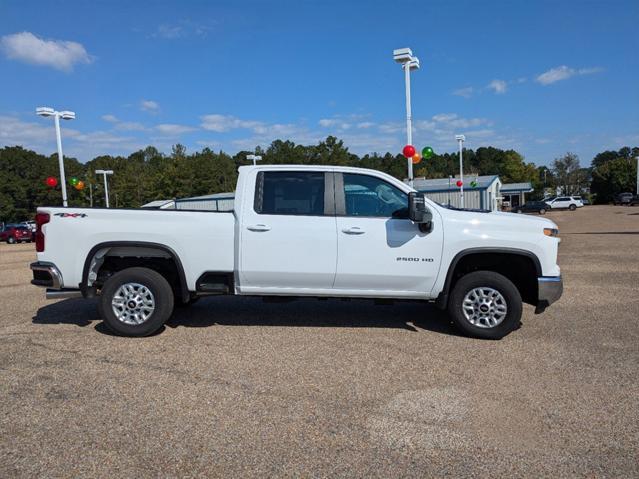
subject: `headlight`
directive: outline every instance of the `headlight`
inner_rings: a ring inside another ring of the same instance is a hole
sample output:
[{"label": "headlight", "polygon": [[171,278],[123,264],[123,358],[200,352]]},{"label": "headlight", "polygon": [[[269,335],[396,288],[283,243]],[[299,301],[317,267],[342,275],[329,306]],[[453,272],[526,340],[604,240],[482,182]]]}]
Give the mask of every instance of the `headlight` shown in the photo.
[{"label": "headlight", "polygon": [[554,237],[558,237],[559,234],[559,230],[555,228],[544,228],[543,233],[544,231],[544,235]]}]

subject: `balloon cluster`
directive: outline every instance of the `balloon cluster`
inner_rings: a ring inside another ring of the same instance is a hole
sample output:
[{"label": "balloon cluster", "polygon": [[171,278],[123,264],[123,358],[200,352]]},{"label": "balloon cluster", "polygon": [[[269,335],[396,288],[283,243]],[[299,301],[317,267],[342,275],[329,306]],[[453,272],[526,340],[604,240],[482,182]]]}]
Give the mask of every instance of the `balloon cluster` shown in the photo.
[{"label": "balloon cluster", "polygon": [[423,159],[430,159],[434,154],[434,150],[429,146],[424,147],[421,152],[421,154],[417,152],[413,145],[407,145],[403,148],[402,152],[405,157],[411,159],[413,164],[417,164]]},{"label": "balloon cluster", "polygon": [[79,179],[75,177],[71,177],[70,179],[70,183],[76,190],[80,191],[84,189],[85,185],[85,183],[81,180],[77,180]]}]

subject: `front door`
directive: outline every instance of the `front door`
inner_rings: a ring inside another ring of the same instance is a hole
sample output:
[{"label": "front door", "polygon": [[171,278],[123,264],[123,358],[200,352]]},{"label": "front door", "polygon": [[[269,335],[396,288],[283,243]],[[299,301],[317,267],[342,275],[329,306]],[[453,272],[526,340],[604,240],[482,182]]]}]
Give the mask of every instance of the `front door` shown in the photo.
[{"label": "front door", "polygon": [[335,180],[338,250],[337,270],[334,288],[340,290],[350,290],[359,295],[418,296],[428,297],[437,278],[442,252],[443,236],[441,218],[433,210],[433,230],[427,233],[421,232],[418,226],[407,218],[408,195],[384,179],[373,175],[365,174],[336,173]]},{"label": "front door", "polygon": [[330,289],[334,283],[337,252],[336,221],[334,213],[333,173],[307,170],[284,171],[279,170],[261,171],[255,175],[255,197],[247,200],[243,207],[240,228],[240,289],[247,292],[302,293],[308,289]]}]

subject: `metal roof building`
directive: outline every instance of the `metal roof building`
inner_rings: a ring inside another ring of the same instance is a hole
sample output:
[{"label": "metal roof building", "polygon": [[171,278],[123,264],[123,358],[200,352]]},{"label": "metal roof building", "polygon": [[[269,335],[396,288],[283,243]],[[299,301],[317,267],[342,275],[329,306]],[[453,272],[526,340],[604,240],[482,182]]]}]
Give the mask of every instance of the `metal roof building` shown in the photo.
[{"label": "metal roof building", "polygon": [[535,191],[530,182],[525,182],[523,183],[516,183],[504,184],[501,186],[501,190],[504,206],[509,206],[512,208],[525,204],[525,194]]},{"label": "metal roof building", "polygon": [[[494,211],[499,209],[499,201],[501,197],[500,189],[502,184],[498,176],[494,175],[477,176],[473,175],[464,175],[464,207],[472,209],[485,209]],[[457,178],[450,177],[448,178],[433,179],[417,178],[414,179],[414,188],[418,191],[425,193],[428,198],[441,204],[450,205],[456,207],[461,207],[459,189],[456,185]],[[474,181],[477,186],[470,186]]]}]

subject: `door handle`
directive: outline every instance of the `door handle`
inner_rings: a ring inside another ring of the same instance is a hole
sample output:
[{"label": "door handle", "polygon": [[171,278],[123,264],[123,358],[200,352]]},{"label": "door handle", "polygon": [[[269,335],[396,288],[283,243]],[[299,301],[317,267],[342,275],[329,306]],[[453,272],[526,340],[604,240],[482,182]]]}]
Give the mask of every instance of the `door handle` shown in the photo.
[{"label": "door handle", "polygon": [[353,227],[342,229],[343,233],[357,235],[364,234],[365,232],[364,230],[359,227],[355,226]]},{"label": "door handle", "polygon": [[251,231],[259,232],[263,232],[268,231],[271,229],[269,226],[262,224],[255,224],[257,225],[253,225],[247,226],[247,229]]}]

